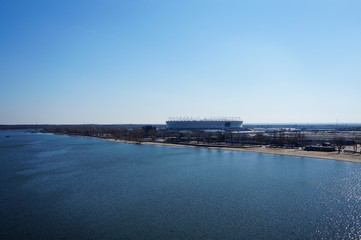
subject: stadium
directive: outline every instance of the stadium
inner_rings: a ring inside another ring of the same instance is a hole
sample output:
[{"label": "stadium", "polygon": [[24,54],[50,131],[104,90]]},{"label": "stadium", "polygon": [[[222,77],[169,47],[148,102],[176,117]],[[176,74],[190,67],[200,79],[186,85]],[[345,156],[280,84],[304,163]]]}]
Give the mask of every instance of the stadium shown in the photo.
[{"label": "stadium", "polygon": [[166,121],[167,127],[168,129],[173,130],[229,130],[236,130],[241,128],[243,121],[239,119],[241,118],[235,117],[216,117],[210,118],[198,119],[183,117],[179,117],[177,118],[171,118],[170,117],[168,121]]}]

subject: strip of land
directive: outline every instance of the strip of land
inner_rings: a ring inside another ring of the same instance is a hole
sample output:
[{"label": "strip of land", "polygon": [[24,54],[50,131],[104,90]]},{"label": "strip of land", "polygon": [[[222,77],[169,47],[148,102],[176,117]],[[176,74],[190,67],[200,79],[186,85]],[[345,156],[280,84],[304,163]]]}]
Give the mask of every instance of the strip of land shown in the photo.
[{"label": "strip of land", "polygon": [[254,152],[268,154],[273,154],[282,155],[303,157],[324,159],[353,162],[361,163],[361,154],[357,153],[353,153],[341,152],[342,153],[334,152],[307,151],[306,151],[301,148],[275,148],[262,146],[260,147],[239,147],[210,145],[194,144],[179,144],[160,142],[140,142],[120,140],[110,139],[106,139],[110,141],[137,144],[160,145],[171,146],[194,147],[200,147],[214,149],[229,150],[233,151]]}]

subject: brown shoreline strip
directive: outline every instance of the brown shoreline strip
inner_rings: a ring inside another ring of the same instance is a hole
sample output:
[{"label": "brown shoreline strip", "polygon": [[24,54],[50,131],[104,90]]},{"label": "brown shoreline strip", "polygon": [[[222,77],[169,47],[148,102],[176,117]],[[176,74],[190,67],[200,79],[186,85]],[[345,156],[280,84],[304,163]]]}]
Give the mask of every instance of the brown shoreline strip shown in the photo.
[{"label": "brown shoreline strip", "polygon": [[78,135],[56,134],[58,135],[62,135],[80,137],[84,137],[100,139],[109,141],[116,142],[131,144],[140,144],[169,146],[190,147],[198,147],[212,149],[228,150],[232,151],[251,152],[257,153],[270,154],[290,156],[302,157],[313,158],[342,161],[348,162],[361,163],[361,154],[357,153],[348,153],[340,152],[342,153],[332,152],[328,152],[306,151],[298,149],[270,148],[264,147],[251,147],[237,148],[230,146],[209,145],[197,144],[191,144],[169,143],[162,142],[144,141],[140,142],[132,141],[111,139],[96,137]]},{"label": "brown shoreline strip", "polygon": [[[141,142],[141,144],[154,145],[172,146],[189,147],[199,147],[212,149],[229,150],[233,151],[252,152],[258,153],[271,154],[291,156],[303,157],[323,159],[342,161],[361,163],[361,154],[355,153],[345,153],[343,152],[339,153],[335,152],[326,152],[306,151],[298,149],[269,148],[265,147],[256,147],[236,148],[229,146],[206,145],[198,144],[184,144],[174,143],[152,142]],[[110,139],[105,140],[126,143],[130,143],[134,144],[137,142],[130,141]]]}]

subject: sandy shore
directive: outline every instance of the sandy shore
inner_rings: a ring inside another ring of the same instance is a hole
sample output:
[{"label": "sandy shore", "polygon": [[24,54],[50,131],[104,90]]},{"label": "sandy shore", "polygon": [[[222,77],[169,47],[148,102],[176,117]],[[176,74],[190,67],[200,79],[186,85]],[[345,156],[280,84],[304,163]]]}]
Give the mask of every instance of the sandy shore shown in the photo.
[{"label": "sandy shore", "polygon": [[[223,146],[219,146],[213,145],[211,146],[207,145],[201,146],[203,145],[191,144],[180,144],[160,142],[152,142],[144,141],[139,144],[155,145],[169,146],[190,147],[199,147],[213,149],[229,150],[233,151],[254,152],[258,153],[271,154],[293,156],[325,159],[343,161],[361,163],[361,153],[351,153],[343,152],[339,153],[335,152],[327,152],[309,151],[305,151],[301,149],[296,149],[274,148],[270,148],[262,146],[263,147],[251,147],[235,148]],[[130,144],[138,144],[140,142],[133,141],[121,140],[101,138],[97,137],[93,137],[77,135],[70,135],[72,136],[76,136],[92,138],[105,140],[114,142],[118,142]],[[61,135],[67,135],[65,134],[58,134]]]},{"label": "sandy shore", "polygon": [[[177,144],[158,142],[143,142],[140,144],[155,145],[173,146],[188,147],[199,147],[215,149],[228,150],[234,151],[253,152],[268,154],[274,154],[281,155],[294,156],[325,159],[361,163],[361,154],[348,153],[340,152],[342,153],[332,152],[305,151],[300,149],[288,149],[278,148],[256,147],[252,147],[236,148],[221,146],[206,146],[187,144]],[[111,139],[107,139],[106,140],[126,143],[137,144],[133,141],[128,141]]]}]

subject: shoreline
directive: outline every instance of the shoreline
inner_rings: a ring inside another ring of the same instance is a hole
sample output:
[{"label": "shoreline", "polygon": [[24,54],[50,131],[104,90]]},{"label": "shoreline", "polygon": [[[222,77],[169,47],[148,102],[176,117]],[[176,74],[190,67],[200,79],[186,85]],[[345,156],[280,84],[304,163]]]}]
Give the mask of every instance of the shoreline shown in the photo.
[{"label": "shoreline", "polygon": [[226,150],[231,151],[250,152],[266,154],[270,154],[288,156],[302,157],[322,159],[329,160],[341,161],[346,162],[361,163],[361,154],[350,153],[340,152],[342,153],[332,152],[306,151],[298,149],[284,148],[268,148],[264,146],[258,147],[246,147],[242,148],[212,145],[192,144],[167,143],[165,142],[143,141],[139,143],[136,141],[121,140],[108,138],[104,138],[91,136],[73,135],[62,134],[56,133],[51,133],[57,135],[61,135],[77,137],[84,137],[97,139],[114,142],[124,143],[128,144],[151,145],[172,146],[187,147],[194,147],[212,149]]},{"label": "shoreline", "polygon": [[299,148],[270,148],[265,146],[251,147],[241,147],[227,146],[215,144],[211,145],[210,144],[180,143],[170,143],[158,141],[133,141],[108,138],[93,136],[75,135],[71,135],[62,133],[46,132],[55,135],[60,135],[76,137],[84,137],[116,142],[131,144],[138,144],[170,146],[189,147],[193,147],[213,149],[226,150],[231,151],[250,152],[268,154],[282,155],[287,156],[304,157],[331,160],[341,161],[348,162],[361,163],[361,153],[346,152],[337,153],[336,151],[332,152],[310,151],[306,151]]},{"label": "shoreline", "polygon": [[[246,147],[242,148],[222,146],[211,145],[191,144],[187,144],[169,143],[159,142],[145,141],[140,143],[140,145],[144,144],[149,145],[175,146],[184,147],[194,147],[203,148],[224,150],[246,152],[250,152],[267,154],[271,154],[288,156],[303,157],[323,159],[330,160],[342,161],[347,162],[361,163],[361,154],[350,153],[340,152],[342,153],[332,152],[305,151],[300,149],[272,148],[268,148],[263,146],[261,147]],[[115,142],[125,143],[130,144],[137,144],[137,142],[133,141],[120,140],[112,139],[108,139],[98,138],[105,140]]]}]

